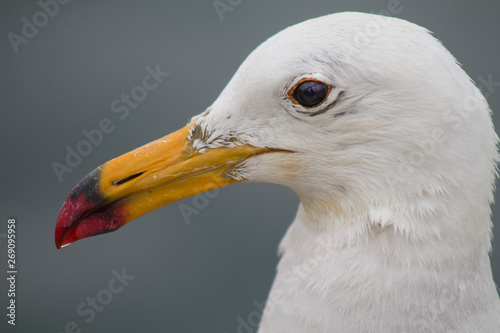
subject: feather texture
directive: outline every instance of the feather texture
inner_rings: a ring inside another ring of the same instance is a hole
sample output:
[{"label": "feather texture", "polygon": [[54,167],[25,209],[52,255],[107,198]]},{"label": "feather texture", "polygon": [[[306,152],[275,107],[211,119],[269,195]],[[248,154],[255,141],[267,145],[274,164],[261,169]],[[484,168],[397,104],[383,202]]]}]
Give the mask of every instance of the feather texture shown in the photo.
[{"label": "feather texture", "polygon": [[[500,332],[500,302],[492,277],[489,258],[491,230],[490,208],[498,158],[497,141],[486,100],[454,58],[426,29],[400,19],[360,13],[340,13],[314,19],[292,26],[270,38],[250,54],[209,110],[196,118],[195,149],[203,149],[241,144],[290,150],[293,154],[265,154],[246,160],[231,171],[233,177],[253,182],[267,182],[289,186],[302,199],[297,216],[280,244],[281,261],[263,316],[259,333],[338,332]],[[289,101],[288,93],[295,83],[306,77],[330,84],[333,90],[322,105],[308,109]]]}]

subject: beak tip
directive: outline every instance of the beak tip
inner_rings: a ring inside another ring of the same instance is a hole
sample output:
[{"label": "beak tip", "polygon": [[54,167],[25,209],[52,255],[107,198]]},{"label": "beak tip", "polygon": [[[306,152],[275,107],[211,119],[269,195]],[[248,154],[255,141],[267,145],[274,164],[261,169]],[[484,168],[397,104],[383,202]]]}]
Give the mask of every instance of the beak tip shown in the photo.
[{"label": "beak tip", "polygon": [[56,232],[55,239],[55,245],[57,249],[61,249],[62,247],[62,243],[61,239],[60,239],[58,234]]},{"label": "beak tip", "polygon": [[56,227],[55,236],[55,245],[57,249],[60,249],[67,246],[71,244],[73,242],[69,242],[66,237],[65,237],[67,233],[66,230],[68,229],[64,228]]},{"label": "beak tip", "polygon": [[73,189],[64,202],[61,208],[56,222],[55,235],[55,243],[57,250],[67,246],[78,240],[96,235],[113,231],[117,229],[126,223],[125,216],[121,204],[107,204],[100,191],[99,187],[101,167],[92,172],[87,176]]},{"label": "beak tip", "polygon": [[67,245],[62,245],[62,242],[61,242],[56,239],[56,240],[55,244],[57,249],[60,249],[66,246]]},{"label": "beak tip", "polygon": [[64,242],[64,240],[57,240],[57,238],[55,244],[57,249],[61,249],[66,247],[72,244],[71,242]]},{"label": "beak tip", "polygon": [[[58,217],[56,224],[55,235],[55,244],[57,249],[60,249],[72,243],[72,241],[69,241],[71,234],[75,234],[73,228],[77,228],[76,223],[72,223],[73,218],[71,218],[71,215],[65,214],[64,215],[65,209],[66,201]],[[71,199],[68,198],[67,201]]]}]

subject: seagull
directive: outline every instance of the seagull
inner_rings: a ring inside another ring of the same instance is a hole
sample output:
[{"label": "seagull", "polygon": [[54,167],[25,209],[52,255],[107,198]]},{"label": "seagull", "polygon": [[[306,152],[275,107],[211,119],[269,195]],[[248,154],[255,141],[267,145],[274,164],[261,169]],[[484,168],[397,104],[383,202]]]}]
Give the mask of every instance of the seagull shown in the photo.
[{"label": "seagull", "polygon": [[491,111],[483,95],[445,47],[424,28],[401,19],[364,13],[347,12],[328,15],[296,24],[274,35],[255,49],[242,64],[215,102],[181,129],[103,164],[80,181],[65,200],[56,222],[55,241],[58,249],[83,238],[114,231],[142,215],[183,198],[241,181],[280,184],[292,189],[301,200],[295,219],[280,243],[280,262],[259,326],[259,333],[337,332],[500,332],[500,301],[492,275],[490,260],[492,225],[490,214],[498,159],[497,138],[491,119]]}]

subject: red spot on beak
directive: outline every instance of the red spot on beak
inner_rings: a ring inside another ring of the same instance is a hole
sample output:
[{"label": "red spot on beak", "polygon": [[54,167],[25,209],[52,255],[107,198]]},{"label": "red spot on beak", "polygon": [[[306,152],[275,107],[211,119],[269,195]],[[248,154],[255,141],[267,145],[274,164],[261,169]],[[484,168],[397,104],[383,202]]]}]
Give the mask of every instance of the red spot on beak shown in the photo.
[{"label": "red spot on beak", "polygon": [[104,233],[111,232],[121,227],[125,222],[125,213],[121,206],[120,201],[106,203],[99,191],[99,183],[100,169],[98,168],[83,179],[72,191],[65,201],[61,209],[56,223],[55,238],[56,247],[59,249],[81,239]]}]

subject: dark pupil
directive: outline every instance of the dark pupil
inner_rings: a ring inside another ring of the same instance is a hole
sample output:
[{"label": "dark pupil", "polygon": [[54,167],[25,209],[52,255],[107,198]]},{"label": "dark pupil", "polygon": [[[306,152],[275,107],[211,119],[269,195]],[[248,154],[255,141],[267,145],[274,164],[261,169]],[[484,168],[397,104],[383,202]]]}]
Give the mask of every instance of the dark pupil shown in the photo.
[{"label": "dark pupil", "polygon": [[295,90],[293,94],[294,98],[302,105],[308,107],[314,106],[322,102],[325,98],[327,94],[328,90],[325,84],[315,81],[305,81],[298,86]]}]

